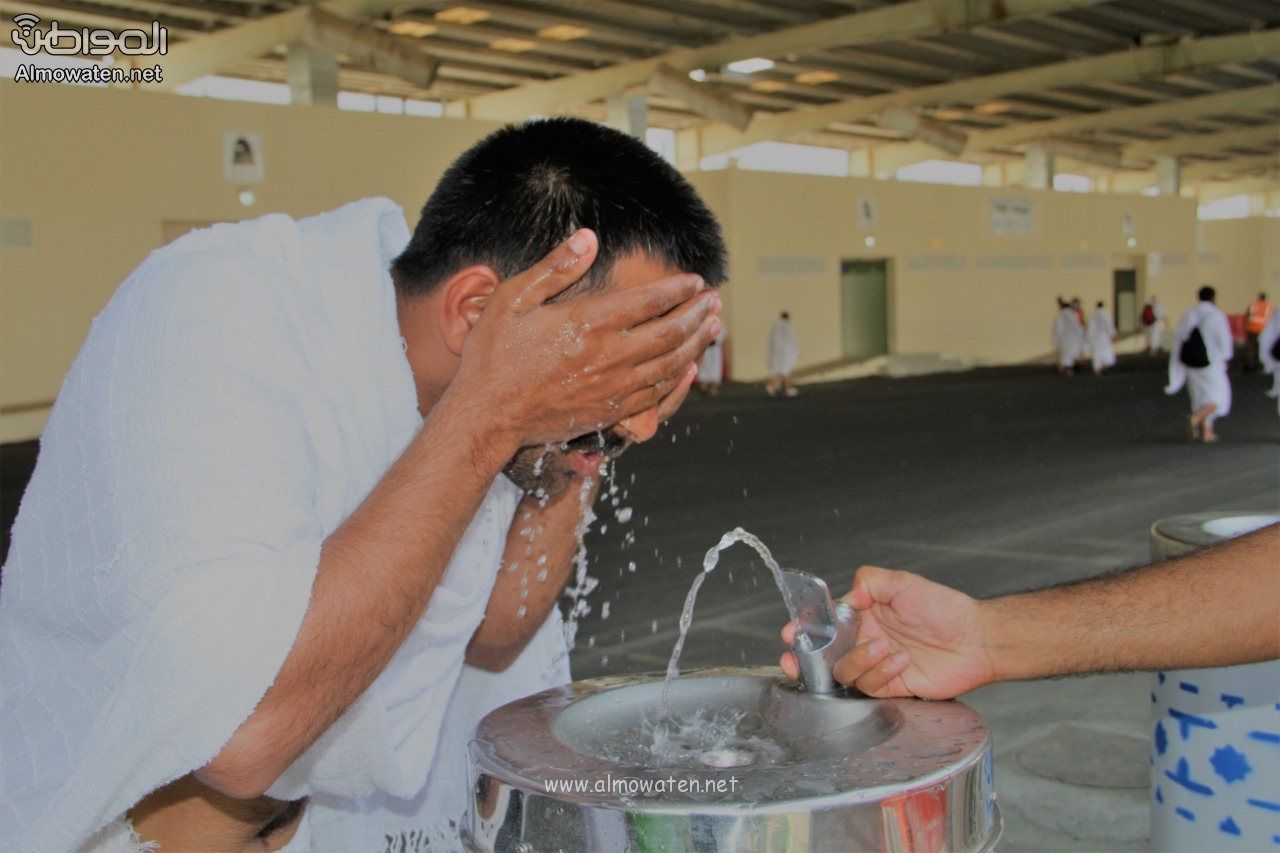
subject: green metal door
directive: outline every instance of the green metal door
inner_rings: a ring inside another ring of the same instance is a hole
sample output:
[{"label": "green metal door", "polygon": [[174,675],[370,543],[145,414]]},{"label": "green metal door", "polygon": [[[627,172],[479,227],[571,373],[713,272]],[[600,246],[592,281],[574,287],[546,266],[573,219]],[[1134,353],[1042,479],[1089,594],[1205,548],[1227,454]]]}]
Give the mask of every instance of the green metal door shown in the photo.
[{"label": "green metal door", "polygon": [[887,284],[886,262],[882,260],[864,261],[843,261],[841,269],[842,305],[842,345],[844,359],[867,359],[888,353]]}]

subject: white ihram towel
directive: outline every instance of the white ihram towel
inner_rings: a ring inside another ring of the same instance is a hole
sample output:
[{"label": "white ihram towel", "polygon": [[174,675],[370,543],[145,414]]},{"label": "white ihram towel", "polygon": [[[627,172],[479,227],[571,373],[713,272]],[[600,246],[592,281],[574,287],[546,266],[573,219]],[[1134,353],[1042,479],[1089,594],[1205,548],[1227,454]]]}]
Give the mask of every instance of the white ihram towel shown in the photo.
[{"label": "white ihram towel", "polygon": [[[409,237],[401,210],[388,200],[368,200],[298,223],[282,215],[196,232],[153,254],[121,287],[95,323],[63,386],[45,431],[39,461],[16,522],[0,606],[0,846],[15,851],[71,851],[155,788],[208,763],[252,711],[285,660],[306,609],[323,540],[363,498],[421,425],[413,382],[402,348],[388,266]],[[317,791],[357,796],[378,789],[409,797],[425,785],[446,706],[461,668],[462,650],[481,617],[516,499],[515,487],[500,477],[467,534],[470,552],[486,570],[452,566],[395,669],[415,673],[412,684],[382,677],[271,791],[289,797]]]},{"label": "white ihram towel", "polygon": [[[1164,393],[1171,395],[1178,393],[1184,385],[1188,388],[1192,413],[1209,403],[1217,405],[1212,418],[1223,417],[1230,412],[1232,401],[1231,387],[1227,368],[1234,351],[1234,344],[1226,316],[1213,303],[1201,301],[1186,312],[1175,329],[1168,365],[1168,383]],[[1209,363],[1206,368],[1188,368],[1180,359],[1181,348],[1195,328],[1199,328],[1206,347]]]}]

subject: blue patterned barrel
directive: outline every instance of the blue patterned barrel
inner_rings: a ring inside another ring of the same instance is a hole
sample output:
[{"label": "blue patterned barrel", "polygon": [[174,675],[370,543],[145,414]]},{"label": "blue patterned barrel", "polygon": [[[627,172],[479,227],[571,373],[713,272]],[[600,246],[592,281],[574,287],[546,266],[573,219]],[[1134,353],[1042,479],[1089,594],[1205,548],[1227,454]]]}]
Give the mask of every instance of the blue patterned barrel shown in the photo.
[{"label": "blue patterned barrel", "polygon": [[[1151,838],[1153,850],[1190,853],[1280,850],[1280,660],[1242,666],[1161,672],[1154,676],[1151,696],[1153,725]],[[1240,534],[1280,519],[1276,516],[1215,513],[1165,519],[1152,527],[1152,556],[1164,557]]]}]

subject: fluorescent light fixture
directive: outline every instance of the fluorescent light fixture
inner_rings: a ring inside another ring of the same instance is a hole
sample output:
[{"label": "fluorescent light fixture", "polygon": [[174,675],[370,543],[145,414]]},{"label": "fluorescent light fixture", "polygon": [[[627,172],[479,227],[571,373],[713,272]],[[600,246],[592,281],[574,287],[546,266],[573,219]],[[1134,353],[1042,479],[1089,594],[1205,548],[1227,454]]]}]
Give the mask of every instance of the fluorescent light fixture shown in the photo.
[{"label": "fluorescent light fixture", "polygon": [[732,62],[724,66],[727,70],[743,74],[749,74],[773,68],[775,63],[771,60],[757,57]]},{"label": "fluorescent light fixture", "polygon": [[492,15],[487,11],[463,6],[459,6],[437,12],[433,15],[436,20],[455,24],[468,25],[482,22],[489,19]]},{"label": "fluorescent light fixture", "polygon": [[531,40],[516,38],[502,38],[491,42],[487,45],[490,49],[507,52],[516,53],[526,52],[532,50],[537,47],[537,43]]},{"label": "fluorescent light fixture", "polygon": [[823,70],[814,70],[801,73],[794,77],[795,82],[807,85],[819,85],[831,82],[839,79],[839,75],[835,72]]},{"label": "fluorescent light fixture", "polygon": [[688,73],[689,78],[697,82],[705,82],[708,73],[703,69],[694,69]]},{"label": "fluorescent light fixture", "polygon": [[876,237],[869,235],[864,238],[864,245],[869,248],[876,246]]},{"label": "fluorescent light fixture", "polygon": [[388,28],[388,32],[397,35],[418,38],[423,38],[437,33],[439,29],[437,25],[413,19],[402,19],[391,24]]},{"label": "fluorescent light fixture", "polygon": [[1013,106],[1007,102],[997,101],[977,105],[972,111],[976,114],[986,116],[997,115],[1009,111]]},{"label": "fluorescent light fixture", "polygon": [[783,82],[774,80],[761,80],[751,84],[749,89],[764,93],[773,93],[787,89],[787,84]]},{"label": "fluorescent light fixture", "polygon": [[1135,238],[1131,237],[1126,240],[1126,245],[1130,248],[1136,247],[1137,242]]},{"label": "fluorescent light fixture", "polygon": [[560,24],[542,29],[536,32],[538,37],[558,41],[570,41],[582,38],[590,34],[590,30],[583,27],[567,24]]},{"label": "fluorescent light fixture", "polygon": [[237,197],[240,204],[247,207],[253,205],[256,201],[255,193],[252,190],[246,189],[241,191],[240,191]]}]

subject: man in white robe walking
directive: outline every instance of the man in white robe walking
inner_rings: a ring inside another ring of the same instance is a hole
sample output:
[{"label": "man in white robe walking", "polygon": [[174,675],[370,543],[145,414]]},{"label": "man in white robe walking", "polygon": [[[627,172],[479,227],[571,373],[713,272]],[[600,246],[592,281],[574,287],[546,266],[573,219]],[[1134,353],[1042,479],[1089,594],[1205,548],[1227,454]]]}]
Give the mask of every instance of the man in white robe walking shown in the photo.
[{"label": "man in white robe walking", "polygon": [[1059,309],[1055,318],[1052,334],[1052,344],[1058,355],[1057,369],[1060,375],[1065,376],[1073,375],[1074,367],[1084,346],[1085,332],[1077,312],[1071,304],[1059,299]]},{"label": "man in white robe walking", "polygon": [[1093,372],[1098,376],[1102,376],[1104,371],[1115,364],[1116,360],[1113,343],[1116,332],[1113,318],[1100,300],[1089,320],[1087,332],[1087,342],[1091,353]]},{"label": "man in white robe walking", "polygon": [[788,397],[795,397],[798,393],[791,380],[791,373],[799,355],[799,345],[794,327],[790,321],[788,312],[784,311],[771,327],[769,342],[769,366],[771,377],[765,389],[771,397],[781,393]]},{"label": "man in white robe walking", "polygon": [[[1168,370],[1169,382],[1164,392],[1170,395],[1178,393],[1185,386],[1189,392],[1191,412],[1187,422],[1188,439],[1211,443],[1218,441],[1215,425],[1216,420],[1229,414],[1232,402],[1232,395],[1228,372],[1228,364],[1234,353],[1234,344],[1227,317],[1214,303],[1216,293],[1213,287],[1205,286],[1198,291],[1199,302],[1184,314],[1175,329]],[[1198,338],[1203,345],[1194,343]]]},{"label": "man in white robe walking", "polygon": [[1147,343],[1148,354],[1153,357],[1158,356],[1162,349],[1163,330],[1167,327],[1167,320],[1165,312],[1157,297],[1153,295],[1147,301],[1142,311],[1141,320]]},{"label": "man in white robe walking", "polygon": [[1272,388],[1267,392],[1268,396],[1280,400],[1280,311],[1273,311],[1259,336],[1259,355],[1265,371],[1273,376]]},{"label": "man in white robe walking", "polygon": [[724,356],[726,336],[726,329],[722,326],[720,331],[707,347],[699,362],[697,381],[698,390],[708,396],[716,396],[722,382],[725,364]]}]

